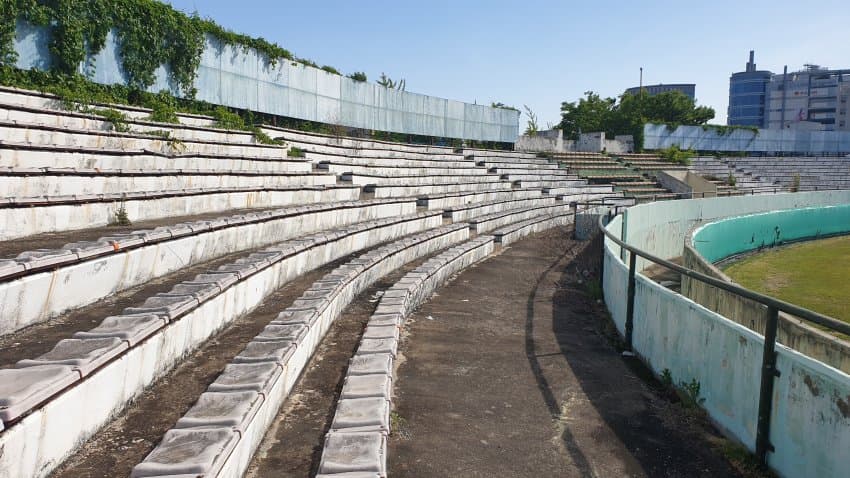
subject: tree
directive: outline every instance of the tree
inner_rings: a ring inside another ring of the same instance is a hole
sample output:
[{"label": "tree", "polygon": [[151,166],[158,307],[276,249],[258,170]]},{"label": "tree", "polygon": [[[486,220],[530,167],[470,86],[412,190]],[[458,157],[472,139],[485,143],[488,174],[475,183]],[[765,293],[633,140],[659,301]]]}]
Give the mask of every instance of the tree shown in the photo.
[{"label": "tree", "polygon": [[580,98],[578,102],[563,102],[561,106],[561,113],[562,119],[558,127],[564,131],[565,138],[578,139],[580,132],[605,131],[611,120],[611,116],[616,102],[615,98],[603,98],[592,91],[587,91],[584,98]]},{"label": "tree", "polygon": [[524,134],[527,136],[535,136],[539,129],[537,121],[537,115],[531,110],[529,106],[523,105],[525,112],[528,117],[527,127]]},{"label": "tree", "polygon": [[406,79],[401,79],[397,82],[393,80],[388,77],[383,73],[381,73],[381,77],[376,83],[380,85],[390,89],[396,89],[400,91],[405,91],[406,85]]},{"label": "tree", "polygon": [[362,82],[366,82],[367,80],[367,75],[363,72],[355,72],[353,73],[348,75],[348,79],[349,78],[355,81]]},{"label": "tree", "polygon": [[619,102],[612,98],[603,98],[589,90],[578,102],[563,102],[561,108],[562,122],[557,126],[564,131],[565,137],[577,140],[579,132],[604,131],[609,138],[618,135],[632,135],[639,150],[643,145],[643,126],[647,123],[664,123],[672,126],[705,124],[715,116],[713,108],[705,106],[697,106],[694,100],[679,91],[673,91],[652,95],[641,92],[637,94],[624,94],[619,98]]}]

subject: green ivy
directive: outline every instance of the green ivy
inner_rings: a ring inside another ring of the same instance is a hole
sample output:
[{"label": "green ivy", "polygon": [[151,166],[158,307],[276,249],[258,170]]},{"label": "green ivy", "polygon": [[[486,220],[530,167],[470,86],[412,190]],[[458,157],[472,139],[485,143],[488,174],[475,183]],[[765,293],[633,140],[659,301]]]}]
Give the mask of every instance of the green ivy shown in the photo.
[{"label": "green ivy", "polygon": [[[19,18],[37,26],[48,26],[50,33],[49,48],[52,58],[51,71],[71,76],[76,75],[88,52],[98,52],[104,48],[108,33],[114,29],[121,51],[122,67],[131,88],[141,90],[149,88],[156,81],[156,70],[161,65],[168,65],[169,80],[186,98],[195,98],[194,83],[205,43],[205,35],[211,35],[223,43],[240,47],[244,50],[252,49],[265,56],[270,64],[275,65],[282,59],[316,67],[314,62],[296,57],[289,51],[262,38],[254,38],[227,30],[210,20],[184,14],[157,0],[0,0],[0,66],[13,66],[18,58],[13,45]],[[340,74],[334,67],[326,66],[321,69],[331,73]],[[86,70],[92,72],[97,65],[87,64]]]}]

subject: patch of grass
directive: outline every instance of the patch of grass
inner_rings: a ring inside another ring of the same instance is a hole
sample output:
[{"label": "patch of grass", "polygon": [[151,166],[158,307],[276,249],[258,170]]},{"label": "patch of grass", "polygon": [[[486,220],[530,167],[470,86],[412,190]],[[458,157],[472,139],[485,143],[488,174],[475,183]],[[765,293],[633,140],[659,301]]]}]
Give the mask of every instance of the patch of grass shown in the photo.
[{"label": "patch of grass", "polygon": [[850,236],[838,237],[800,243],[774,249],[750,256],[724,267],[724,272],[736,282],[748,288],[844,321],[850,322],[850,271],[846,264],[850,263]]},{"label": "patch of grass", "polygon": [[599,279],[592,279],[585,282],[585,287],[588,295],[595,300],[602,300],[604,296],[603,294],[603,290],[598,280]]},{"label": "patch of grass", "polygon": [[297,147],[291,147],[287,152],[287,156],[290,157],[302,158],[305,157],[305,152],[299,148]]}]

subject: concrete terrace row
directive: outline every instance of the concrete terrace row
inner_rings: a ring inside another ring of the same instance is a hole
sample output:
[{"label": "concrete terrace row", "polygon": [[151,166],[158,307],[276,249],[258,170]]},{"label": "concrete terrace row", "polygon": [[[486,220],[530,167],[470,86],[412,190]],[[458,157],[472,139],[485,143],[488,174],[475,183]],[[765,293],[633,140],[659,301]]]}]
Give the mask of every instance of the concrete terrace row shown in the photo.
[{"label": "concrete terrace row", "polygon": [[[550,160],[526,153],[411,145],[320,135],[264,126],[269,135],[286,141],[284,146],[256,144],[252,134],[216,129],[211,118],[180,115],[181,125],[149,123],[144,110],[123,107],[131,131],[120,134],[98,116],[59,110],[54,97],[0,87],[0,403],[0,477],[47,476],[102,430],[144,402],[143,391],[166,380],[171,372],[217,336],[243,323],[261,320],[257,310],[279,306],[270,300],[279,290],[305,274],[343,261],[294,300],[279,305],[280,313],[236,355],[219,357],[229,362],[172,429],[158,429],[159,442],[133,470],[134,477],[197,474],[205,476],[242,476],[269,427],[282,418],[277,413],[328,329],[351,301],[379,279],[407,264],[426,259],[432,279],[418,284],[416,305],[455,272],[488,255],[495,246],[571,221],[571,203],[603,198],[623,200],[609,185],[591,185]],[[375,410],[369,404],[341,402],[340,408],[356,416]],[[380,333],[371,327],[366,338],[397,338],[387,322]],[[301,149],[303,157],[289,157],[291,148]],[[353,357],[355,363],[376,364]]]}]

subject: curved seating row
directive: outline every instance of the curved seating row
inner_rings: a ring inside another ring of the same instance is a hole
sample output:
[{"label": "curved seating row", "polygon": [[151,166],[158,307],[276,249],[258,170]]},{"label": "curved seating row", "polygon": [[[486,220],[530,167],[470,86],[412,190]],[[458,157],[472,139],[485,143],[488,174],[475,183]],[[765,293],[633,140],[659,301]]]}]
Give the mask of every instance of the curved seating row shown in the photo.
[{"label": "curved seating row", "polygon": [[490,255],[494,248],[494,237],[481,236],[442,252],[407,274],[383,294],[374,313],[369,319],[357,350],[349,367],[330,428],[325,440],[317,477],[344,477],[354,473],[364,473],[356,476],[386,476],[386,440],[390,430],[390,413],[392,396],[393,368],[399,341],[400,331],[408,314],[428,299],[433,292],[455,274]]},{"label": "curved seating row", "polygon": [[0,261],[0,335],[52,318],[67,310],[94,302],[115,293],[183,268],[232,253],[264,246],[299,235],[374,219],[404,216],[416,211],[415,199],[401,200],[376,200],[302,206],[218,218],[105,237],[98,240],[72,243],[56,250],[36,250],[23,253],[15,259]]},{"label": "curved seating row", "polygon": [[221,141],[181,140],[177,143],[161,136],[150,134],[99,131],[65,128],[43,125],[33,125],[4,121],[0,121],[0,136],[6,141],[17,143],[28,143],[36,145],[51,145],[69,147],[104,147],[114,149],[146,149],[164,152],[175,150],[183,150],[203,154],[217,154],[242,155],[252,157],[281,157],[287,155],[287,149],[281,146],[269,145],[220,142]]},{"label": "curved seating row", "polygon": [[172,169],[243,170],[281,172],[310,172],[314,166],[304,158],[280,157],[252,157],[243,155],[211,154],[201,154],[190,152],[171,152],[167,154],[162,152],[140,149],[109,149],[111,148],[41,145],[14,143],[3,140],[0,144],[0,167],[25,168],[40,168],[125,169],[162,170]]},{"label": "curved seating row", "polygon": [[455,181],[439,184],[403,185],[373,184],[366,184],[363,188],[363,192],[373,194],[375,198],[414,197],[428,196],[434,194],[460,193],[467,192],[481,192],[503,190],[511,185],[507,182],[463,182]]},{"label": "curved seating row", "polygon": [[425,195],[418,197],[417,202],[418,206],[424,207],[430,210],[442,209],[467,205],[474,203],[499,200],[522,199],[534,198],[542,196],[542,190],[538,189],[502,189],[482,192],[459,192]]},{"label": "curved seating row", "polygon": [[449,207],[443,210],[443,218],[449,218],[454,222],[464,221],[468,221],[478,217],[508,210],[530,207],[545,206],[550,206],[556,204],[556,199],[553,195],[520,199],[511,199],[505,200],[501,199],[475,203],[459,206]]},{"label": "curved seating row", "polygon": [[116,170],[44,168],[0,168],[0,197],[22,197],[85,194],[105,194],[125,192],[138,192],[192,188],[272,186],[276,187],[300,185],[305,186],[315,186],[336,184],[336,178],[333,174],[319,173],[288,172],[208,170]]},{"label": "curved seating row", "polygon": [[[404,264],[468,238],[468,228],[463,224],[455,224],[417,234],[380,247],[364,254],[324,276],[273,321],[236,356],[195,404],[164,437],[161,443],[132,472],[132,477],[171,476],[183,474],[199,474],[205,476],[241,476],[275,415],[329,327],[355,297],[380,278]],[[195,453],[176,453],[192,442]]]},{"label": "curved seating row", "polygon": [[131,401],[145,388],[224,326],[256,308],[269,295],[296,276],[356,251],[422,231],[427,231],[427,238],[415,244],[406,241],[404,249],[436,247],[450,240],[460,240],[468,234],[464,224],[436,230],[441,222],[440,214],[427,213],[410,216],[380,219],[275,244],[177,285],[169,292],[150,297],[140,306],[126,309],[122,315],[105,318],[99,326],[57,344],[54,350],[32,360],[21,361],[15,369],[0,369],[0,418],[5,429],[0,432],[0,468],[9,476],[43,476]]},{"label": "curved seating row", "polygon": [[542,215],[555,215],[568,213],[571,205],[562,203],[553,205],[544,205],[512,209],[477,217],[469,220],[470,228],[479,234],[496,229],[509,224]]},{"label": "curved seating row", "polygon": [[224,187],[193,189],[163,190],[140,192],[59,196],[46,196],[0,199],[0,241],[30,236],[43,233],[69,231],[109,225],[116,221],[116,215],[122,208],[131,222],[222,212],[230,210],[273,208],[329,202],[355,201],[359,198],[360,190],[357,186],[335,185],[322,186],[260,187]]}]

